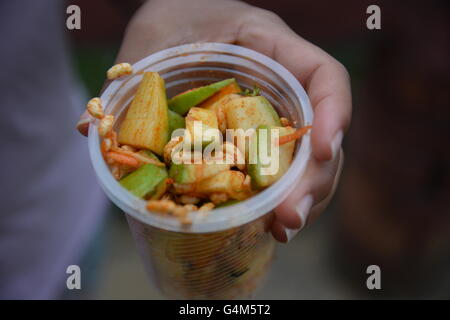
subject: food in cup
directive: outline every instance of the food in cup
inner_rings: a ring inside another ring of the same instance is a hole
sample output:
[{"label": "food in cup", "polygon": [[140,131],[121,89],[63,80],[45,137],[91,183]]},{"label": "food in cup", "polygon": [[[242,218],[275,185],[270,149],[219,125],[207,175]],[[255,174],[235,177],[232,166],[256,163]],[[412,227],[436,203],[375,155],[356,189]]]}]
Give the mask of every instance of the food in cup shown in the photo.
[{"label": "food in cup", "polygon": [[[275,183],[289,169],[295,150],[295,141],[303,136],[311,127],[294,128],[288,119],[280,116],[268,100],[261,94],[258,88],[242,90],[234,78],[226,79],[182,92],[167,100],[164,79],[156,72],[144,72],[136,93],[115,133],[113,129],[115,118],[111,115],[105,114],[99,98],[92,98],[86,108],[93,118],[99,119],[98,132],[103,139],[101,145],[102,154],[113,175],[125,189],[137,197],[147,200],[147,209],[152,213],[172,215],[179,218],[182,223],[189,224],[188,214],[195,211],[208,211],[217,206],[229,205],[249,198]],[[120,64],[108,70],[108,78],[129,75],[132,69],[128,64]],[[223,133],[234,130],[243,136],[243,140],[235,133],[225,139]],[[275,172],[266,173],[273,162],[277,162]],[[273,156],[268,163],[263,157]],[[203,151],[209,148],[211,152],[206,155]],[[173,135],[180,130],[183,134]]]},{"label": "food in cup", "polygon": [[[297,140],[295,156],[286,175],[279,182],[260,190],[247,200],[224,200],[227,194],[210,194],[211,202],[204,204],[206,211],[216,209],[211,212],[201,213],[202,201],[193,195],[182,194],[176,196],[180,204],[195,205],[200,209],[189,215],[193,220],[193,224],[187,226],[178,222],[171,214],[148,213],[146,207],[147,202],[138,198],[121,186],[120,180],[127,175],[126,171],[105,156],[105,152],[123,153],[134,171],[143,165],[131,158],[140,158],[139,148],[119,144],[117,137],[120,127],[145,71],[157,71],[164,79],[168,97],[172,97],[181,92],[231,78],[237,79],[240,87],[247,88],[257,85],[280,115],[286,118],[280,118],[281,126],[304,127],[312,122],[312,111],[306,94],[296,79],[285,69],[274,61],[246,48],[226,44],[207,43],[185,45],[164,50],[147,57],[133,65],[133,74],[112,82],[101,96],[106,113],[116,116],[114,128],[103,137],[98,135],[95,126],[90,127],[89,148],[93,165],[101,185],[111,200],[123,210],[151,281],[168,297],[190,299],[226,299],[251,297],[262,284],[268,273],[275,250],[275,243],[269,233],[272,217],[271,209],[279,203],[292,188],[296,180],[300,179],[310,155],[310,135]],[[240,97],[259,95],[258,90],[245,89],[241,92],[227,92],[223,89],[194,107],[202,108],[228,95],[228,101],[236,97],[228,93],[234,93]],[[186,128],[186,115],[181,115],[169,109],[168,115],[170,132],[179,128]],[[173,147],[180,141],[169,141],[167,156],[156,155],[158,165],[163,161],[170,174]],[[216,104],[212,109],[216,113],[218,129],[223,133],[226,128],[226,112]],[[245,172],[248,164],[237,164],[232,170]],[[158,201],[153,204],[173,206],[173,202]],[[221,203],[214,206],[212,199]],[[99,119],[92,122],[98,126]],[[205,141],[206,147],[212,144]],[[113,176],[119,181],[115,182]]]}]

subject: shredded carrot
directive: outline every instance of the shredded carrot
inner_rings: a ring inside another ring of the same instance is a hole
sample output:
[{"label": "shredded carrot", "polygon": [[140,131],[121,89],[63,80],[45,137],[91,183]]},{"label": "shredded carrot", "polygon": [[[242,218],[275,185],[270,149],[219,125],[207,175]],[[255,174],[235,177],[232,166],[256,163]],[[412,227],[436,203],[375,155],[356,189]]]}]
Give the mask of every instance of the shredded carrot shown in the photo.
[{"label": "shredded carrot", "polygon": [[135,167],[135,168],[139,167],[141,163],[136,159],[133,157],[119,153],[115,152],[108,152],[107,154],[106,152],[106,157],[112,160],[117,163],[121,164],[122,165],[127,165],[131,167]]},{"label": "shredded carrot", "polygon": [[307,133],[308,130],[312,128],[312,126],[306,126],[304,127],[303,127],[290,134],[282,136],[279,138],[279,142],[278,145],[282,145],[298,139],[302,137],[303,135]]}]

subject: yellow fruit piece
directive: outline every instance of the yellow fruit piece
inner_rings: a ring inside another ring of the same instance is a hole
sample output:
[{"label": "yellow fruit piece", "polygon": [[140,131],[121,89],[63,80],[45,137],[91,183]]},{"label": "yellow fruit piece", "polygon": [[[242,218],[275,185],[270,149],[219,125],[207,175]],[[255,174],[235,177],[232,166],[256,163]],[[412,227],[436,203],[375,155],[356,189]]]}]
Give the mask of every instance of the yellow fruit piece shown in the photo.
[{"label": "yellow fruit piece", "polygon": [[[211,110],[196,107],[192,107],[189,111],[186,117],[186,128],[189,132],[192,145],[196,141],[201,141],[203,145],[203,143],[208,143],[213,141],[213,138],[205,136],[206,130],[211,129],[216,129],[213,131],[209,131],[212,133],[218,133],[218,122],[217,117],[215,112]],[[201,131],[199,124],[201,121]],[[194,126],[197,125],[197,128]]]},{"label": "yellow fruit piece", "polygon": [[118,139],[119,143],[133,146],[139,148],[148,149],[162,156],[164,147],[169,138],[168,109],[165,90],[164,81],[157,72],[145,72],[135,96],[128,110],[125,118],[121,126]]},{"label": "yellow fruit piece", "polygon": [[204,107],[205,109],[214,111],[216,114],[218,121],[219,128],[223,133],[227,128],[227,123],[225,109],[226,104],[230,101],[234,99],[241,98],[242,96],[238,94],[232,93],[233,94],[228,94],[224,96],[221,96],[221,98],[216,100],[212,103]]}]

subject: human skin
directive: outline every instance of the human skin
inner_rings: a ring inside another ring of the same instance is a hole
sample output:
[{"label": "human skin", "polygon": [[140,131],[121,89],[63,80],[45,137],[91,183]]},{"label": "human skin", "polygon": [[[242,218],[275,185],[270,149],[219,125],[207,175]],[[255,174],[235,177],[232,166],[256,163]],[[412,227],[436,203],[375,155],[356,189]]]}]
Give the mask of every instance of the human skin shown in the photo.
[{"label": "human skin", "polygon": [[[200,42],[219,42],[237,44],[265,54],[283,65],[295,75],[307,92],[315,114],[312,132],[312,155],[304,175],[284,202],[276,208],[271,230],[274,238],[281,242],[288,242],[306,225],[314,221],[321,212],[325,210],[335,191],[343,164],[342,138],[350,123],[352,106],[349,76],[344,66],[324,51],[296,34],[274,13],[238,1],[228,0],[150,0],[143,4],[129,23],[116,61],[134,63],[152,53],[171,47],[187,43]],[[87,135],[89,118],[85,112],[76,126],[82,134]]]}]

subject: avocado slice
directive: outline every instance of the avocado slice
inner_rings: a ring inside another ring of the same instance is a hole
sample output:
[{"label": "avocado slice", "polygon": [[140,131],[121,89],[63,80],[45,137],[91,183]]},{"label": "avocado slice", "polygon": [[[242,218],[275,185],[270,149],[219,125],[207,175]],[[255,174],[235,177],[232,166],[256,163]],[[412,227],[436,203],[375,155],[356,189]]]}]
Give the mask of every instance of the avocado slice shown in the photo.
[{"label": "avocado slice", "polygon": [[181,128],[185,128],[185,121],[184,117],[183,117],[177,113],[171,110],[168,110],[168,114],[169,132],[169,136],[171,136],[172,132],[177,129]]},{"label": "avocado slice", "polygon": [[[290,164],[291,164],[295,148],[295,141],[287,143],[279,147],[279,152],[278,159],[274,159],[278,162],[278,170],[275,174],[269,175],[262,174],[262,168],[268,168],[273,163],[265,164],[261,162],[260,154],[271,156],[270,137],[274,129],[279,129],[279,137],[295,132],[295,129],[291,127],[276,127],[263,125],[258,127],[256,131],[256,136],[255,143],[251,144],[249,152],[250,153],[249,160],[256,159],[256,163],[249,163],[247,167],[248,169],[248,173],[252,179],[252,186],[256,189],[261,189],[269,186],[276,182],[289,168]],[[267,135],[263,137],[261,129],[269,130]],[[266,138],[265,142],[261,139]],[[261,148],[265,148],[262,151]]]},{"label": "avocado slice", "polygon": [[225,104],[225,111],[227,120],[228,128],[233,129],[242,129],[246,130],[251,128],[255,128],[260,125],[277,126],[281,126],[280,119],[277,112],[266,98],[262,96],[254,96],[250,97],[243,97],[235,99],[232,99]]},{"label": "avocado slice", "polygon": [[228,79],[213,83],[212,84],[193,89],[177,95],[170,99],[168,103],[169,108],[174,111],[181,115],[185,115],[191,107],[193,107],[207,99],[213,95],[221,89],[235,81],[236,80],[233,78]]},{"label": "avocado slice", "polygon": [[169,138],[169,134],[168,111],[164,81],[157,72],[145,72],[142,79],[135,96],[128,110],[120,128],[118,139],[118,143],[130,145],[142,149],[148,149],[159,155],[163,155],[163,149]]},{"label": "avocado slice", "polygon": [[145,198],[151,195],[156,189],[160,183],[164,181],[168,176],[166,168],[156,166],[152,164],[145,164],[139,168],[135,171],[131,173],[124,178],[120,180],[120,184],[130,192],[134,195],[140,198]]},{"label": "avocado slice", "polygon": [[202,164],[172,164],[169,171],[169,175],[176,183],[185,184],[189,184],[197,182],[215,175],[219,173],[230,169],[230,164],[208,164],[204,163]]}]

